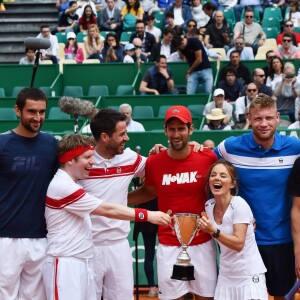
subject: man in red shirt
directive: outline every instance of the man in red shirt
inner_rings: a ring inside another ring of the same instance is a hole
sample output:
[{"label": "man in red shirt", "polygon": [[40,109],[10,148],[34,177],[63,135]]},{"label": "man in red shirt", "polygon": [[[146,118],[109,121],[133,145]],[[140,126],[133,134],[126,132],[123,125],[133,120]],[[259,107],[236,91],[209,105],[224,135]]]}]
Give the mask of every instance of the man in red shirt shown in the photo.
[{"label": "man in red shirt", "polygon": [[[190,213],[200,215],[204,210],[204,205],[206,200],[206,196],[204,188],[204,180],[209,168],[217,159],[210,149],[205,149],[201,152],[195,153],[189,145],[189,137],[193,134],[194,128],[190,111],[185,106],[173,106],[167,110],[165,118],[165,133],[171,146],[166,150],[151,156],[147,159],[145,169],[146,177],[144,186],[134,191],[129,194],[129,204],[136,204],[145,202],[158,196],[158,205],[160,210],[164,212],[170,211],[174,214],[179,213]],[[158,232],[159,245],[157,251],[157,256],[159,295],[159,299],[177,299],[189,292],[194,293],[197,300],[203,299],[213,299],[216,282],[216,275],[215,247],[210,235],[200,231],[190,243],[188,250],[194,269],[195,281],[183,281],[170,279],[176,259],[181,250],[180,244],[177,237],[173,233],[170,227],[164,228],[160,226]]]},{"label": "man in red shirt", "polygon": [[293,45],[299,47],[300,43],[300,34],[296,32],[294,32],[294,26],[292,20],[287,20],[284,25],[284,29],[282,33],[278,34],[277,39],[277,45],[281,45],[282,44],[283,34],[286,32],[292,34],[293,36],[292,41],[293,39]]}]

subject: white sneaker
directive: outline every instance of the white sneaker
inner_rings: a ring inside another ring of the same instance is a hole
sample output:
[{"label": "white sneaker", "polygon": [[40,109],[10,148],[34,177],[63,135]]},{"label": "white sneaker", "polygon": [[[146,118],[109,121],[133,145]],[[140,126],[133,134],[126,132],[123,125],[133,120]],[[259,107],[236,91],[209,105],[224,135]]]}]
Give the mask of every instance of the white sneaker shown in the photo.
[{"label": "white sneaker", "polygon": [[148,296],[151,297],[157,297],[158,295],[158,288],[154,287],[151,287],[149,291],[149,292]]}]

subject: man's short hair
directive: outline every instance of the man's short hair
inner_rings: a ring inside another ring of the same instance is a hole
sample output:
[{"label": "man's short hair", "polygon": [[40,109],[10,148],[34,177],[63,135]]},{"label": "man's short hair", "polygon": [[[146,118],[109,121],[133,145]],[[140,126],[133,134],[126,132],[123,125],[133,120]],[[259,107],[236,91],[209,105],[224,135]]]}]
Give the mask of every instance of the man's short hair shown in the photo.
[{"label": "man's short hair", "polygon": [[156,63],[160,62],[161,58],[163,58],[167,60],[167,57],[164,55],[163,54],[159,55],[156,59]]},{"label": "man's short hair", "polygon": [[291,33],[285,32],[284,32],[282,37],[285,38],[283,37],[288,37],[292,39],[293,39],[293,35]]},{"label": "man's short hair", "polygon": [[207,2],[203,5],[202,9],[211,10],[215,11],[216,9],[217,11],[217,7],[214,3],[210,2]]},{"label": "man's short hair", "polygon": [[132,112],[132,108],[130,104],[124,103],[120,105],[119,109],[120,113],[122,109],[126,109],[130,111],[131,114]]},{"label": "man's short hair", "polygon": [[77,4],[77,1],[71,1],[69,2],[69,6],[70,8],[73,4]]},{"label": "man's short hair", "polygon": [[117,123],[121,121],[125,122],[126,118],[126,116],[115,110],[107,108],[103,108],[105,109],[100,109],[93,118],[90,125],[91,131],[95,140],[98,141],[100,138],[102,133],[106,133],[110,138],[114,132],[115,132]]},{"label": "man's short hair", "polygon": [[168,27],[167,27],[163,29],[163,35],[168,35],[170,33],[174,35],[175,34],[173,29]]},{"label": "man's short hair", "polygon": [[172,41],[174,48],[175,48],[177,49],[181,44],[183,40],[183,38],[181,36],[177,35],[175,35]]},{"label": "man's short hair", "polygon": [[166,13],[165,18],[173,18],[174,20],[174,13],[170,11]]},{"label": "man's short hair", "polygon": [[230,66],[226,68],[224,72],[225,74],[225,76],[229,73],[234,75],[236,78],[237,74],[236,71],[232,66],[231,68]]},{"label": "man's short hair", "polygon": [[43,101],[45,101],[47,104],[47,97],[44,92],[37,88],[32,88],[24,88],[20,91],[18,95],[17,94],[16,104],[21,112],[26,104],[26,100]]},{"label": "man's short hair", "polygon": [[145,22],[142,20],[137,20],[136,23],[136,25],[141,23],[141,24],[145,25]]},{"label": "man's short hair", "polygon": [[50,28],[48,24],[42,24],[40,27],[41,32],[43,29],[44,28]]},{"label": "man's short hair", "polygon": [[276,104],[276,99],[275,101],[272,97],[262,93],[259,93],[257,97],[254,98],[251,102],[249,106],[249,111],[250,113],[251,109],[256,108],[264,109],[265,108],[273,108],[277,109]]},{"label": "man's short hair", "polygon": [[235,50],[231,52],[230,53],[230,59],[232,55],[233,54],[238,54],[240,57],[240,52]]}]

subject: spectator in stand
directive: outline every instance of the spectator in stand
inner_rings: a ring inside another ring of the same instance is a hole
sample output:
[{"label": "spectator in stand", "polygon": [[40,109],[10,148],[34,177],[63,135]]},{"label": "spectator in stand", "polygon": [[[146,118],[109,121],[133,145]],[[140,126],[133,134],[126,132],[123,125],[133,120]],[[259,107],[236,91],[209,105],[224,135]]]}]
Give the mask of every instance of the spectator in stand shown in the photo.
[{"label": "spectator in stand", "polygon": [[150,33],[145,31],[145,25],[143,21],[142,20],[138,20],[136,23],[136,32],[132,33],[132,34],[130,37],[129,42],[132,43],[133,39],[137,37],[141,39],[142,43],[142,54],[143,54],[148,58],[153,48],[156,43],[156,40],[153,34]]},{"label": "spectator in stand", "polygon": [[297,114],[296,119],[298,121],[296,121],[288,126],[288,129],[300,129],[300,109],[299,109],[297,110],[296,111],[296,116]]},{"label": "spectator in stand", "polygon": [[243,85],[240,80],[237,79],[235,69],[231,67],[227,67],[225,70],[225,80],[220,81],[219,84],[219,88],[223,89],[225,93],[225,100],[228,102],[235,102],[237,98],[241,95],[243,89]]},{"label": "spectator in stand", "polygon": [[156,60],[156,65],[152,67],[147,70],[141,82],[139,90],[141,94],[152,94],[156,95],[165,94],[174,94],[174,82],[171,69],[167,67],[167,60],[165,55],[160,55]]},{"label": "spectator in stand", "polygon": [[93,24],[91,24],[88,29],[87,35],[84,39],[84,45],[86,52],[88,56],[87,59],[99,59],[100,62],[103,62],[103,58],[100,56],[103,46],[104,42],[104,38],[100,35],[99,30],[97,25]]},{"label": "spectator in stand", "polygon": [[266,35],[263,30],[260,24],[256,22],[254,22],[254,12],[252,9],[246,8],[248,9],[245,9],[244,21],[240,21],[235,24],[234,31],[234,35],[233,37],[235,41],[239,36],[243,36],[245,43],[247,47],[252,47],[254,54],[254,56],[257,52],[258,47],[263,46],[264,43],[266,39]]},{"label": "spectator in stand", "polygon": [[204,43],[207,48],[224,48],[226,52],[229,50],[230,38],[230,32],[229,27],[224,25],[223,22],[224,18],[224,14],[223,11],[218,10],[215,15],[214,22],[214,23],[207,26],[205,33],[205,38]]},{"label": "spectator in stand", "polygon": [[213,101],[210,102],[206,104],[203,112],[203,116],[208,116],[206,115],[211,114],[212,109],[217,108],[221,109],[221,110],[225,115],[223,122],[226,124],[229,124],[232,118],[233,106],[225,100],[225,94],[223,89],[219,88],[218,88],[214,91],[213,96]]},{"label": "spectator in stand", "polygon": [[178,50],[174,47],[174,46],[172,42],[174,36],[174,32],[173,30],[169,28],[165,28],[163,31],[163,37],[161,42],[155,44],[151,52],[151,54],[149,57],[149,61],[156,61],[159,56],[164,54],[168,61],[172,53],[173,53]]},{"label": "spectator in stand", "polygon": [[162,11],[166,9],[166,7],[168,7],[172,2],[173,4],[173,0],[158,0],[154,2],[157,2],[157,5]]},{"label": "spectator in stand", "polygon": [[98,25],[98,21],[96,15],[94,14],[90,5],[85,5],[83,13],[79,20],[79,24],[80,32],[87,32],[88,28],[91,24],[95,24]]},{"label": "spectator in stand", "polygon": [[229,56],[230,60],[230,61],[228,65],[223,67],[224,68],[220,70],[220,80],[224,80],[226,79],[225,72],[226,68],[229,67],[233,67],[234,70],[235,68],[237,79],[241,81],[243,85],[244,84],[247,84],[251,82],[251,75],[247,67],[243,65],[241,61],[240,60],[240,52],[236,51],[232,51]]},{"label": "spectator in stand", "polygon": [[143,53],[142,55],[142,43],[141,39],[137,37],[133,39],[132,43],[135,47],[135,54],[132,56],[135,62],[137,62],[139,66],[143,62],[147,62],[148,59],[147,58]]},{"label": "spectator in stand", "polygon": [[84,59],[83,49],[82,48],[78,46],[75,33],[73,32],[69,32],[67,35],[67,39],[64,50],[65,55],[65,59],[72,59],[76,61],[78,63],[82,63]]},{"label": "spectator in stand", "polygon": [[188,5],[183,4],[183,0],[174,0],[174,2],[165,9],[165,16],[167,12],[173,12],[174,14],[174,24],[180,26],[185,30],[186,28],[187,23],[192,17],[191,11]]},{"label": "spectator in stand", "polygon": [[124,51],[125,55],[123,61],[123,63],[133,63],[135,62],[133,57],[135,53],[135,46],[131,43],[127,43],[124,47]]},{"label": "spectator in stand", "polygon": [[148,15],[146,18],[146,23],[147,23],[145,31],[150,33],[154,35],[156,39],[156,41],[158,44],[161,38],[162,32],[158,27],[154,26],[155,18],[153,15]]},{"label": "spectator in stand", "polygon": [[246,123],[247,115],[246,109],[250,104],[257,96],[258,95],[258,91],[257,86],[253,83],[251,83],[247,85],[246,90],[246,96],[242,96],[237,99],[235,105],[235,124],[237,129],[243,129]]},{"label": "spectator in stand", "polygon": [[77,14],[76,13],[77,4],[76,1],[70,1],[69,3],[69,7],[64,11],[62,13],[59,19],[57,30],[58,32],[65,31],[66,33],[70,32],[74,32],[75,29],[79,18]]},{"label": "spectator in stand", "polygon": [[78,2],[77,0],[78,9],[77,7],[76,13],[79,17],[79,19],[82,15],[84,11],[84,9],[86,5],[90,5],[94,14],[97,15],[97,12],[96,7],[94,1],[90,0],[79,0]]},{"label": "spectator in stand", "polygon": [[125,103],[123,104],[121,104],[119,108],[119,112],[126,116],[126,120],[125,120],[127,127],[127,132],[143,132],[145,131],[144,126],[140,123],[132,119],[132,108],[129,104]]},{"label": "spectator in stand", "polygon": [[214,141],[213,141],[209,139],[208,139],[203,142],[203,146],[209,148],[211,150],[213,150],[215,148],[215,144]]},{"label": "spectator in stand", "polygon": [[19,62],[20,65],[27,65],[32,64],[33,66],[35,59],[35,51],[34,49],[26,48],[25,50],[26,56],[21,58]]},{"label": "spectator in stand", "polygon": [[283,33],[282,42],[282,44],[278,46],[279,47],[275,50],[274,51],[275,55],[281,58],[282,59],[289,59],[300,58],[300,48],[297,47],[292,44],[293,36],[291,33],[285,33],[287,32]]},{"label": "spectator in stand", "polygon": [[220,108],[213,108],[211,111],[211,113],[206,115],[207,124],[203,126],[203,131],[208,130],[231,130],[231,126],[224,122],[226,116]]},{"label": "spectator in stand", "polygon": [[293,22],[294,27],[300,27],[300,16],[299,5],[298,1],[291,1],[289,4],[290,9],[289,13],[286,14],[286,19],[292,20],[290,21]]},{"label": "spectator in stand", "polygon": [[37,38],[42,38],[47,39],[49,40],[51,44],[50,48],[46,49],[41,49],[42,59],[43,60],[50,60],[54,63],[52,64],[57,64],[58,62],[57,56],[58,54],[58,40],[56,36],[51,34],[50,30],[49,25],[43,24],[40,28],[41,32],[38,34]]},{"label": "spectator in stand", "polygon": [[143,10],[144,10],[144,14],[147,19],[147,16],[151,15],[155,12],[160,10],[155,2],[151,0],[140,0],[140,4]]},{"label": "spectator in stand", "polygon": [[239,22],[241,19],[241,15],[244,8],[246,14],[247,9],[248,10],[252,10],[252,12],[255,8],[259,13],[260,14],[260,18],[261,20],[263,15],[263,11],[264,11],[260,0],[239,0],[239,4],[238,4],[234,6],[234,10],[236,22]]},{"label": "spectator in stand", "polygon": [[288,115],[291,123],[295,122],[295,102],[296,98],[300,95],[300,85],[297,81],[297,78],[295,72],[295,68],[293,64],[287,61],[284,66],[282,77],[282,81],[276,83],[274,93],[275,98],[276,96],[277,109],[280,113],[280,115]]},{"label": "spectator in stand", "polygon": [[271,88],[274,93],[276,83],[282,81],[282,76],[284,65],[282,59],[276,56],[274,56],[270,63],[270,68],[269,75],[267,79],[266,84],[267,86],[271,87]]},{"label": "spectator in stand", "polygon": [[70,1],[69,0],[56,0],[56,8],[57,8],[59,12],[64,12],[67,8],[68,10],[69,4]]},{"label": "spectator in stand", "polygon": [[180,50],[185,57],[189,65],[189,67],[186,73],[187,83],[187,94],[195,94],[197,90],[200,81],[202,81],[204,85],[204,93],[211,93],[213,85],[213,76],[210,61],[209,63],[208,57],[204,48],[201,42],[198,38],[183,38],[176,36],[173,41],[174,41],[174,46],[179,50]]},{"label": "spectator in stand", "polygon": [[174,13],[169,11],[170,12],[165,13],[164,23],[166,28],[168,27],[169,28],[173,29],[175,28],[174,17]]},{"label": "spectator in stand", "polygon": [[100,18],[99,22],[100,28],[103,31],[113,31],[117,34],[119,39],[120,39],[121,34],[122,30],[121,17],[121,11],[116,7],[115,6],[115,1],[113,0],[106,0],[107,7],[100,11]]},{"label": "spectator in stand", "polygon": [[245,41],[243,37],[241,35],[234,40],[234,43],[235,47],[230,48],[227,53],[227,60],[228,60],[232,51],[238,51],[240,54],[240,60],[254,60],[254,58],[253,49],[250,47],[245,47]]},{"label": "spectator in stand", "polygon": [[197,24],[197,28],[199,29],[207,24],[209,20],[209,16],[203,11],[201,0],[192,0],[191,12],[192,14],[193,19],[195,20]]},{"label": "spectator in stand", "polygon": [[270,50],[266,52],[266,60],[267,64],[263,69],[265,73],[265,77],[264,82],[266,84],[267,79],[269,75],[270,69],[270,64],[272,59],[274,58],[275,54],[273,50]]},{"label": "spectator in stand", "polygon": [[125,5],[121,11],[121,20],[124,21],[124,19],[125,15],[130,14],[134,16],[137,20],[143,20],[144,12],[144,11],[141,6],[139,0],[125,0],[126,5]]},{"label": "spectator in stand", "polygon": [[[252,74],[253,83],[255,84],[258,89],[258,94],[261,93],[265,94],[271,97],[273,96],[273,92],[271,88],[272,87],[267,86],[264,84],[265,78],[265,74],[263,69],[259,68],[255,68]],[[243,95],[245,95],[245,89],[242,94]]]},{"label": "spectator in stand", "polygon": [[124,56],[124,49],[122,45],[120,43],[118,38],[116,34],[112,32],[108,32],[105,38],[104,45],[104,46],[101,53],[102,57],[105,62],[123,62]]},{"label": "spectator in stand", "polygon": [[285,32],[288,33],[292,34],[293,45],[295,46],[299,46],[300,44],[300,34],[294,31],[294,25],[292,21],[293,20],[288,19],[284,24],[284,30],[283,32],[278,34],[277,39],[277,45],[281,45],[282,43],[283,35]]}]

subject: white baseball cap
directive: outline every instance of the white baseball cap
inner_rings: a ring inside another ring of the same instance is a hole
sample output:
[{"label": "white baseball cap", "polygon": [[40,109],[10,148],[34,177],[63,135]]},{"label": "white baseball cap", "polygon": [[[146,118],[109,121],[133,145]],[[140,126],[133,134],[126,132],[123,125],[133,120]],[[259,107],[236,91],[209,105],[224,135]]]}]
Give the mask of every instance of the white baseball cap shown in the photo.
[{"label": "white baseball cap", "polygon": [[71,38],[76,39],[76,34],[73,32],[68,32],[67,36],[67,40]]},{"label": "white baseball cap", "polygon": [[215,90],[213,94],[213,96],[223,95],[224,97],[225,94],[223,89],[219,88]]}]

